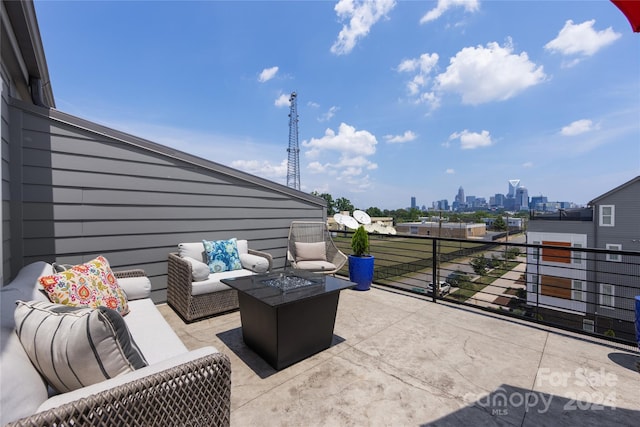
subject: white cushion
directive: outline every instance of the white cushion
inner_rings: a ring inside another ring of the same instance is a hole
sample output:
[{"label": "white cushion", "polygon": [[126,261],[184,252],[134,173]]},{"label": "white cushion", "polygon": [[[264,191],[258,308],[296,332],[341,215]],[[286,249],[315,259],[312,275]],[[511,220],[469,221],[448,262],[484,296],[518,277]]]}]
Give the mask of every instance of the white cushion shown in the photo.
[{"label": "white cushion", "polygon": [[124,319],[133,338],[144,355],[149,365],[188,351],[186,347],[164,318],[151,299],[143,299],[130,302],[130,313]]},{"label": "white cushion", "polygon": [[269,261],[264,257],[252,254],[247,253],[243,254],[240,254],[240,260],[242,264],[243,268],[248,269],[254,272],[259,273],[264,273],[268,271],[269,267]]},{"label": "white cushion", "polygon": [[117,281],[119,286],[125,293],[128,301],[139,299],[148,298],[151,292],[151,283],[148,277],[144,276],[140,277],[134,277],[118,278]]},{"label": "white cushion", "polygon": [[300,261],[296,262],[296,269],[314,271],[328,271],[335,270],[336,266],[332,263],[325,261]]},{"label": "white cushion", "polygon": [[207,257],[204,246],[202,242],[194,242],[192,243],[180,243],[178,246],[178,253],[181,258],[190,257],[205,263],[207,262]]},{"label": "white cushion", "polygon": [[15,311],[16,330],[21,343],[35,367],[45,378],[52,387],[61,392],[73,390],[111,378],[148,365],[132,338],[122,317],[115,311],[105,307],[93,308],[79,307],[35,301],[29,302],[20,301]]},{"label": "white cushion", "polygon": [[42,261],[38,261],[24,266],[10,284],[5,287],[18,289],[23,295],[22,300],[37,300],[48,301],[48,297],[43,293],[44,291],[38,280],[41,276],[47,276],[55,273],[51,265]]},{"label": "white cushion", "polygon": [[56,408],[66,403],[72,402],[85,397],[131,382],[198,359],[219,351],[213,346],[207,346],[172,357],[165,360],[137,370],[84,388],[52,397],[38,407],[36,412],[41,412],[49,409]]},{"label": "white cushion", "polygon": [[296,257],[296,261],[304,261],[313,260],[326,261],[326,246],[324,242],[305,243],[303,242],[295,242]]},{"label": "white cushion", "polygon": [[[23,417],[33,414],[39,405],[47,399],[47,386],[44,380],[35,368],[21,344],[15,331],[14,313],[16,306],[15,301],[23,297],[18,289],[7,286],[0,290],[0,315],[1,319],[0,340],[0,426]],[[31,284],[35,287],[35,281]]]},{"label": "white cushion", "polygon": [[248,252],[248,241],[246,240],[237,240],[237,246],[238,254],[240,255],[249,253]]},{"label": "white cushion", "polygon": [[227,271],[216,273],[212,273],[206,281],[196,282],[192,282],[192,291],[191,293],[193,296],[206,294],[219,291],[232,289],[219,281],[222,279],[247,276],[254,274],[251,270],[242,269],[240,270]]},{"label": "white cushion", "polygon": [[203,262],[188,256],[182,258],[191,264],[191,267],[193,280],[197,282],[206,280],[210,273],[209,266]]}]

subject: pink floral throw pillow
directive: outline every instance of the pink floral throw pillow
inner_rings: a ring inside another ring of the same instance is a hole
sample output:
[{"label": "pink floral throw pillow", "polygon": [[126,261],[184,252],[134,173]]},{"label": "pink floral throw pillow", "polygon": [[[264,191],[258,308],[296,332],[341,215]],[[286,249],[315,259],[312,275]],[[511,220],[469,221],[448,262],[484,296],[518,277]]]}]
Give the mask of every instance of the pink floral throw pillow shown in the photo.
[{"label": "pink floral throw pillow", "polygon": [[48,276],[43,276],[39,280],[47,293],[51,302],[73,306],[86,306],[94,308],[102,306],[115,310],[125,316],[129,311],[126,295],[119,285],[106,259],[102,255],[96,258],[84,264],[74,266],[62,272]]}]

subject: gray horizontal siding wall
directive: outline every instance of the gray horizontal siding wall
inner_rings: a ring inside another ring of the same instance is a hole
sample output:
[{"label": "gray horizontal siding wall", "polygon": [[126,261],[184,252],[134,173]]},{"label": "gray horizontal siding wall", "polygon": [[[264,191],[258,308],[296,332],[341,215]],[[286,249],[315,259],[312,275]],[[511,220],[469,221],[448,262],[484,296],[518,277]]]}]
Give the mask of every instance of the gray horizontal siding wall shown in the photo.
[{"label": "gray horizontal siding wall", "polygon": [[4,65],[0,61],[0,136],[1,162],[0,166],[1,174],[1,190],[2,194],[0,207],[1,211],[2,233],[1,235],[2,253],[1,257],[0,286],[11,276],[10,255],[11,252],[9,248],[11,235],[10,232],[10,204],[9,200],[10,190],[9,181],[10,183],[9,144],[9,133],[10,129],[8,100],[9,92],[9,82],[8,73],[4,70]]},{"label": "gray horizontal siding wall", "polygon": [[143,268],[151,279],[153,287],[153,299],[158,302],[166,300],[167,257],[169,252],[175,251],[178,243],[234,237],[248,239],[252,248],[273,254],[275,267],[282,267],[285,262],[288,230],[291,220],[325,220],[326,210],[322,199],[237,171],[75,118],[22,105],[13,105],[14,109],[21,114],[21,143],[22,181],[20,185],[22,234],[21,245],[12,245],[21,252],[22,265],[38,260],[77,263],[89,260],[99,254],[105,255],[115,269]]}]

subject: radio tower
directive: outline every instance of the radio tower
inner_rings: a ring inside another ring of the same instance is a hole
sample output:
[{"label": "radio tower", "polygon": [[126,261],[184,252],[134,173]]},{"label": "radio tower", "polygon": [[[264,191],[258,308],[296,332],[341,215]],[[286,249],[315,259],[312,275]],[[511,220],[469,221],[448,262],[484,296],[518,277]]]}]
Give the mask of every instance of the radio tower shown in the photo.
[{"label": "radio tower", "polygon": [[299,152],[298,137],[298,116],[297,111],[296,92],[292,92],[289,100],[290,102],[289,125],[289,145],[287,150],[288,154],[287,177],[287,186],[295,189],[300,190]]}]

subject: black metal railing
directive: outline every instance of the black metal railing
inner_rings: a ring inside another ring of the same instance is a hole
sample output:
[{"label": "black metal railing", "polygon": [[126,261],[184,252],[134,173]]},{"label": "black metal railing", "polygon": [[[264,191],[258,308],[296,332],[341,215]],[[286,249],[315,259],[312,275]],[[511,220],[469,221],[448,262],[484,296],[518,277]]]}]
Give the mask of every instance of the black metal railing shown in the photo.
[{"label": "black metal railing", "polygon": [[[370,251],[375,257],[374,283],[430,296],[433,301],[445,300],[501,313],[535,322],[595,336],[636,347],[635,324],[635,297],[640,294],[640,252],[610,250],[564,246],[518,243],[515,236],[508,236],[508,241],[496,242],[431,237],[370,234]],[[349,254],[351,233],[340,231],[333,238],[337,245],[345,254]],[[445,282],[437,292],[431,292],[429,284]],[[339,272],[348,277],[348,266]]]}]

